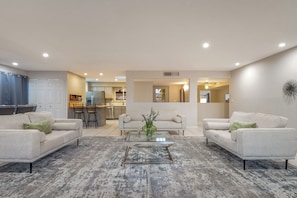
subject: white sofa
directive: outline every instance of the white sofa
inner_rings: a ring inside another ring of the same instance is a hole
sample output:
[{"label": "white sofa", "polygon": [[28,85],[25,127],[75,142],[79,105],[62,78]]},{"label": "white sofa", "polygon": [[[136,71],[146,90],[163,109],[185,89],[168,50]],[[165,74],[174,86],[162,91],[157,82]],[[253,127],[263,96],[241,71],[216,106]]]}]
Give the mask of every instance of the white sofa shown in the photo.
[{"label": "white sofa", "polygon": [[[182,131],[182,132],[184,136],[184,131],[186,127],[186,117],[183,115],[178,114],[176,111],[172,110],[160,110],[155,122],[154,120],[153,124],[157,127],[157,130],[165,130]],[[139,130],[143,125],[144,127],[145,123],[143,120],[142,114],[149,114],[147,113],[140,112],[134,111],[136,112],[131,112],[128,114],[123,114],[119,116],[119,129],[121,130],[121,134],[127,130]]]},{"label": "white sofa", "polygon": [[[82,121],[79,119],[53,119],[51,112],[30,112],[30,113],[10,115],[0,115],[0,162],[23,162],[30,163],[30,174],[32,171],[32,163],[37,160],[71,143],[76,142],[79,144],[79,140],[82,136]],[[23,124],[26,123],[37,123],[48,119],[52,129],[51,133],[47,134],[36,129],[24,129]]]},{"label": "white sofa", "polygon": [[[282,159],[286,160],[285,166],[287,170],[288,159],[294,159],[297,151],[297,131],[293,128],[286,128],[288,119],[284,117],[260,113],[236,112],[233,113],[230,119],[203,119],[203,131],[207,144],[209,140],[215,143],[234,154],[243,159],[243,167],[245,170],[245,164],[246,160],[276,159]],[[256,123],[256,128],[240,128],[229,133],[229,127],[235,122],[252,123]]]}]

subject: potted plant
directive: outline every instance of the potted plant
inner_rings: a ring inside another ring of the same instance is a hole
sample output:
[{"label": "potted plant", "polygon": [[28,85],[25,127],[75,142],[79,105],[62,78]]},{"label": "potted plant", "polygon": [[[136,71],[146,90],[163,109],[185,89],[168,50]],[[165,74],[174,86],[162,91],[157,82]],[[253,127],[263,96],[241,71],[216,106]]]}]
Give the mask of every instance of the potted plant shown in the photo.
[{"label": "potted plant", "polygon": [[147,133],[146,134],[148,137],[152,137],[153,133],[157,130],[157,127],[153,125],[153,120],[154,122],[156,118],[159,114],[159,112],[154,111],[152,107],[151,110],[150,114],[145,114],[147,115],[142,114],[143,118],[144,118],[145,124],[142,128],[143,131]]}]

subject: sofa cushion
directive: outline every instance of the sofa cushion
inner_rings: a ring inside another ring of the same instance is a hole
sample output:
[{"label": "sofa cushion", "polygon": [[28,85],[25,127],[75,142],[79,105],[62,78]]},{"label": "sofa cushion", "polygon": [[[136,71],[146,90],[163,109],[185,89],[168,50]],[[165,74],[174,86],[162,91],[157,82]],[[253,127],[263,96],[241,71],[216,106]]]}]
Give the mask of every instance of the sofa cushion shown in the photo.
[{"label": "sofa cushion", "polygon": [[78,138],[79,136],[77,131],[75,130],[65,130],[57,131],[53,130],[53,132],[55,135],[59,135],[63,137],[64,143],[65,144],[66,144]]},{"label": "sofa cushion", "polygon": [[240,128],[256,128],[256,123],[240,122],[236,121],[232,123],[229,129],[230,132],[232,132]]},{"label": "sofa cushion", "polygon": [[206,125],[207,129],[222,130],[229,130],[230,126],[230,123],[228,122],[207,122]]},{"label": "sofa cushion", "polygon": [[80,126],[79,123],[75,122],[77,123],[72,123],[68,122],[67,124],[67,122],[63,123],[62,122],[60,123],[54,123],[52,129],[55,130],[75,130],[79,129]]},{"label": "sofa cushion", "polygon": [[24,129],[37,129],[41,132],[45,132],[43,133],[47,134],[51,133],[52,129],[52,126],[49,120],[44,120],[44,121],[33,123],[24,123],[23,125]]},{"label": "sofa cushion", "polygon": [[124,122],[126,123],[130,121],[131,121],[132,118],[128,115],[125,115],[123,119]]},{"label": "sofa cushion", "polygon": [[254,114],[255,113],[243,112],[233,112],[231,117],[230,120],[230,124],[231,124],[236,121],[245,122],[252,122],[252,118]]},{"label": "sofa cushion", "polygon": [[139,129],[140,127],[144,126],[145,123],[139,120],[131,120],[130,122],[124,123],[124,128],[127,129]]},{"label": "sofa cushion", "polygon": [[180,129],[181,127],[181,123],[177,123],[172,121],[156,121],[153,123],[157,128],[157,130],[164,129]]},{"label": "sofa cushion", "polygon": [[46,136],[46,141],[42,142],[41,141],[40,148],[40,153],[43,154],[48,152],[54,149],[56,149],[60,147],[64,144],[64,137],[60,134],[53,131],[53,132],[47,135]]},{"label": "sofa cushion", "polygon": [[24,114],[28,115],[29,118],[32,123],[38,122],[46,120],[49,120],[51,123],[52,126],[54,122],[53,116],[51,112],[47,112],[43,111],[44,112],[29,112]]},{"label": "sofa cushion", "polygon": [[129,113],[129,117],[130,116],[132,120],[138,120],[142,121],[143,119],[142,114],[150,114],[146,112],[134,111],[133,111]]},{"label": "sofa cushion", "polygon": [[280,116],[273,115],[260,113],[255,113],[255,115],[253,117],[253,121],[256,122],[258,128],[282,128],[286,127],[288,119],[284,117]]},{"label": "sofa cushion", "polygon": [[27,115],[21,114],[16,114],[14,115],[1,115],[0,118],[0,129],[23,129],[23,123],[27,122],[31,122],[30,121]]},{"label": "sofa cushion", "polygon": [[172,120],[177,123],[181,123],[182,122],[182,118],[179,116],[174,116]]},{"label": "sofa cushion", "polygon": [[162,121],[165,120],[165,121],[172,120],[177,114],[177,112],[176,111],[166,110],[162,110],[158,112],[160,113],[159,114],[156,119],[157,120],[161,121],[162,119]]}]

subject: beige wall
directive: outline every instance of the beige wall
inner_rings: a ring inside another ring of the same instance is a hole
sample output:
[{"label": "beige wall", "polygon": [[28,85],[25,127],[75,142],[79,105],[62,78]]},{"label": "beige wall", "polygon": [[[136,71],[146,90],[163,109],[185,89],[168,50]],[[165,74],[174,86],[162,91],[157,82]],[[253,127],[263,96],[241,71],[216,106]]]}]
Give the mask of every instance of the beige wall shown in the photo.
[{"label": "beige wall", "polygon": [[216,100],[216,102],[223,103],[225,103],[225,94],[229,94],[229,86],[226,86],[222,87],[220,89],[216,90],[218,96]]},{"label": "beige wall", "polygon": [[153,83],[151,82],[134,82],[134,98],[133,98],[135,102],[152,102],[153,100]]},{"label": "beige wall", "polygon": [[68,103],[69,101],[69,95],[72,94],[77,95],[81,95],[82,97],[82,102],[86,103],[86,82],[85,78],[69,72],[67,74],[67,91],[68,89],[67,95]]},{"label": "beige wall", "polygon": [[198,103],[198,123],[202,123],[202,120],[205,118],[229,118],[228,111],[229,113],[229,103]]},{"label": "beige wall", "polygon": [[283,85],[289,80],[297,80],[297,47],[296,47],[286,51],[267,58],[244,67],[233,71],[230,86],[230,114],[234,111],[261,112],[285,116],[289,118],[288,126],[297,128],[297,101],[290,103],[286,102],[282,90]]}]

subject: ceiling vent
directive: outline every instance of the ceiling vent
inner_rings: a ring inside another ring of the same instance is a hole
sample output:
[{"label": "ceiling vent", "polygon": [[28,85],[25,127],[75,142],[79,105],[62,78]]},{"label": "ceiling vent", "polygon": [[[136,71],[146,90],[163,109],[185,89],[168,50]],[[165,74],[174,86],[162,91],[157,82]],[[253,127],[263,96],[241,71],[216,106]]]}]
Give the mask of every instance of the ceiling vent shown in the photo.
[{"label": "ceiling vent", "polygon": [[163,75],[166,76],[179,76],[179,72],[164,72]]}]

